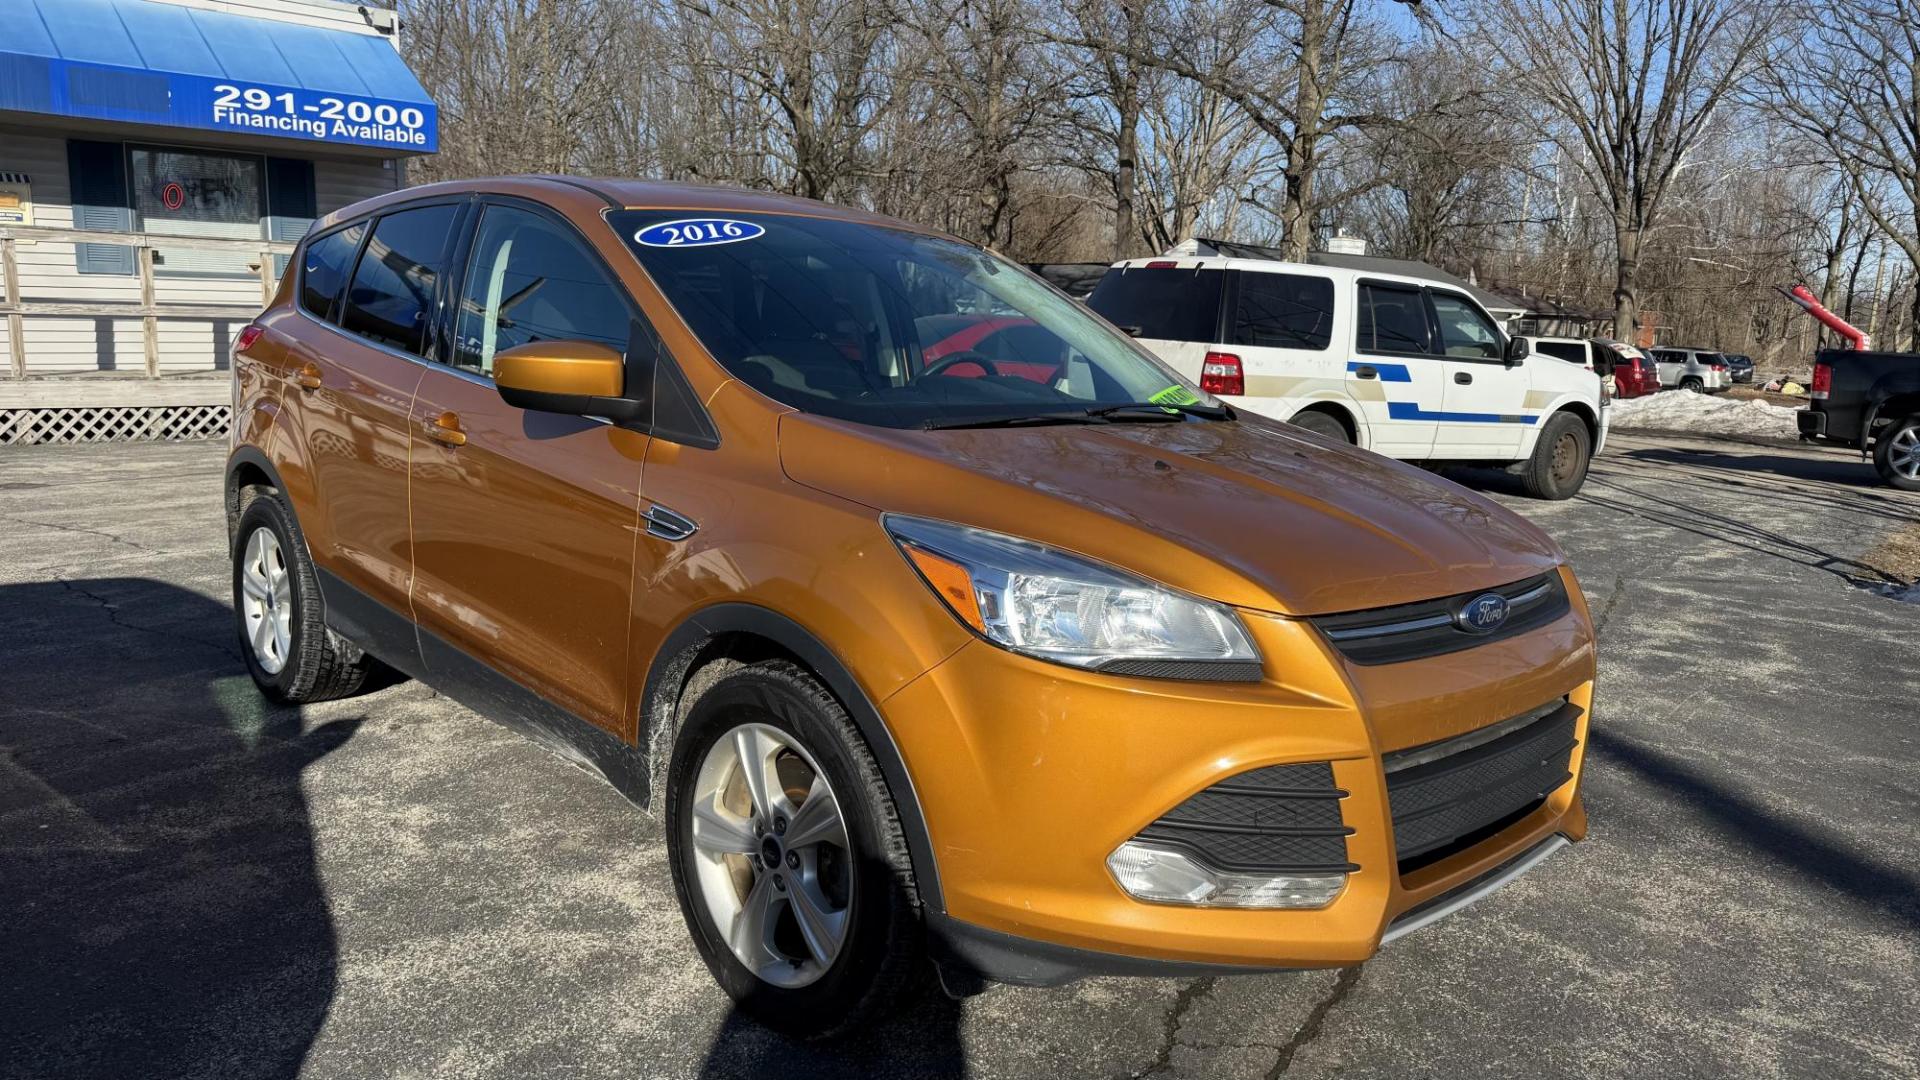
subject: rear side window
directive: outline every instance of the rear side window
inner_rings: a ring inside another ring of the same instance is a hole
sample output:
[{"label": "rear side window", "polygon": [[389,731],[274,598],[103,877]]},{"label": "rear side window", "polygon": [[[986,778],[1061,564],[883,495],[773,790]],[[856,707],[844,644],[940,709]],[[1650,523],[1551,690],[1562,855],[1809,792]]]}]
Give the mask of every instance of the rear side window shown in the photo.
[{"label": "rear side window", "polygon": [[1238,292],[1232,342],[1243,346],[1322,350],[1330,345],[1335,292],[1331,279],[1314,276],[1257,272],[1240,272],[1238,282]]},{"label": "rear side window", "polygon": [[303,256],[299,297],[300,307],[322,320],[327,320],[345,282],[366,227],[362,222],[318,238],[307,245]]},{"label": "rear side window", "polygon": [[369,339],[415,355],[423,355],[434,292],[444,266],[445,254],[458,207],[447,204],[394,212],[379,218],[353,275],[341,322],[344,328]]},{"label": "rear side window", "polygon": [[576,239],[537,214],[508,206],[487,207],[474,242],[459,308],[452,361],[456,367],[491,376],[493,356],[501,350],[538,341],[566,339],[591,341],[625,352],[632,318],[621,288],[611,281]]},{"label": "rear side window", "polygon": [[1423,297],[1420,290],[1362,283],[1359,288],[1357,347],[1364,352],[1403,353],[1429,353],[1429,329]]},{"label": "rear side window", "polygon": [[1218,314],[1225,272],[1217,269],[1134,268],[1109,270],[1087,300],[1089,308],[1137,338],[1213,343],[1218,335]]},{"label": "rear side window", "polygon": [[1577,343],[1542,341],[1537,343],[1537,351],[1549,356],[1579,365],[1586,364],[1585,345]]}]

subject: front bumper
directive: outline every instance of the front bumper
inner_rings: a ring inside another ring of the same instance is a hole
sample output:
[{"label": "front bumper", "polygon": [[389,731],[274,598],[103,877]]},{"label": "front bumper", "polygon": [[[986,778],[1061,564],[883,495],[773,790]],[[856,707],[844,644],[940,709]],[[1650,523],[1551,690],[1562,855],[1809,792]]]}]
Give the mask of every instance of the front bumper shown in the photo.
[{"label": "front bumper", "polygon": [[[909,767],[931,837],[947,909],[933,927],[949,951],[992,978],[1050,984],[1086,974],[1341,967],[1369,958],[1402,918],[1474,885],[1557,836],[1578,841],[1587,829],[1578,789],[1592,699],[1593,647],[1586,611],[1568,575],[1573,610],[1549,625],[1463,652],[1371,667],[1347,663],[1305,621],[1242,612],[1267,665],[1263,683],[1234,685],[1125,678],[1067,669],[973,643],[887,700],[882,708]],[[1141,902],[1123,893],[1106,868],[1106,856],[1170,809],[1224,779],[1265,766],[1328,761],[1338,789],[1352,871],[1342,894],[1318,910],[1206,908]],[[1472,732],[1562,696],[1580,709],[1569,779],[1538,806],[1472,845],[1402,874],[1396,854],[1382,754]]]},{"label": "front bumper", "polygon": [[[981,977],[991,981],[1023,986],[1056,987],[1084,978],[1106,976],[1174,977],[1251,974],[1296,969],[1276,966],[1183,962],[1074,948],[997,932],[940,914],[929,918],[929,930],[940,952],[944,978],[953,979],[952,966],[960,967],[956,978]],[[1498,891],[1572,843],[1565,833],[1555,833],[1490,870],[1403,912],[1388,925],[1380,940],[1380,948],[1458,912]]]}]

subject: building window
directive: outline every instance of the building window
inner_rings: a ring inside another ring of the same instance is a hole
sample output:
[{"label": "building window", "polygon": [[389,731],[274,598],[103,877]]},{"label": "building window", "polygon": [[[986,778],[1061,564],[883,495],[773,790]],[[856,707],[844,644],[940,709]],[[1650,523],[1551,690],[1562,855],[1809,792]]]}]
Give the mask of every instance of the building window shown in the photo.
[{"label": "building window", "polygon": [[[183,149],[132,147],[128,150],[131,194],[139,228],[151,234],[259,240],[266,212],[263,158]],[[253,277],[248,264],[259,260],[258,254],[155,246],[155,274],[170,276]]]}]

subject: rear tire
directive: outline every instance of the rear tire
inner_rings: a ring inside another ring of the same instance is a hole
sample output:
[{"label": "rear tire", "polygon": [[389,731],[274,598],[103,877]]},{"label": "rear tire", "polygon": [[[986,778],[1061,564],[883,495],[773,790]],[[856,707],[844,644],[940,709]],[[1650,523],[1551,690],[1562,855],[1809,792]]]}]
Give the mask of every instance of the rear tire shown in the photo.
[{"label": "rear tire", "polygon": [[1874,440],[1873,457],[1875,466],[1881,477],[1891,486],[1905,491],[1920,491],[1920,414],[1914,414],[1894,421]]},{"label": "rear tire", "polygon": [[301,704],[349,696],[361,690],[379,662],[327,627],[317,576],[294,517],[275,488],[252,487],[241,492],[242,508],[231,551],[234,610],[241,652],[253,680],[266,697],[284,704]]},{"label": "rear tire", "polygon": [[[717,981],[743,1012],[770,1028],[799,1039],[828,1039],[859,1027],[919,987],[930,971],[915,877],[895,805],[877,764],[844,708],[809,672],[785,660],[773,660],[696,674],[697,697],[690,702],[669,763],[666,828],[674,890],[696,946]],[[838,822],[823,834],[809,808],[824,796]],[[746,762],[770,762],[756,788]]]},{"label": "rear tire", "polygon": [[1349,444],[1354,444],[1355,440],[1344,424],[1337,418],[1323,411],[1310,409],[1295,415],[1290,422],[1296,426],[1331,440]]},{"label": "rear tire", "polygon": [[1697,377],[1687,377],[1682,380],[1679,388],[1684,391],[1695,393],[1704,393],[1704,385],[1702,380]]},{"label": "rear tire", "polygon": [[1560,411],[1548,419],[1521,474],[1524,487],[1532,497],[1549,500],[1564,500],[1576,494],[1584,482],[1590,465],[1591,437],[1584,422],[1570,413]]}]

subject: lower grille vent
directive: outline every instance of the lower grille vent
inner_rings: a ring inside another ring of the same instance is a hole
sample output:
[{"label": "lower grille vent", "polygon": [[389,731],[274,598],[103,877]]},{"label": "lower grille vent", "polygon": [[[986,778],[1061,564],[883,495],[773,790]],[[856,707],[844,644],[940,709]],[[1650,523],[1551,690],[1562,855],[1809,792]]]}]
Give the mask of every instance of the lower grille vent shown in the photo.
[{"label": "lower grille vent", "polygon": [[1438,743],[1388,754],[1384,760],[1399,868],[1404,873],[1438,861],[1489,836],[1539,807],[1548,795],[1572,778],[1571,761],[1581,709],[1563,700],[1492,727]]},{"label": "lower grille vent", "polygon": [[1331,764],[1325,762],[1267,767],[1242,773],[1198,792],[1143,829],[1135,839],[1182,850],[1220,870],[1247,873],[1340,873],[1358,869],[1347,860],[1346,837],[1354,831],[1343,823],[1339,801],[1348,794],[1334,785]]}]

